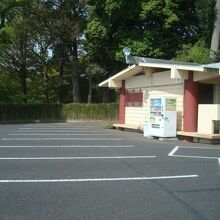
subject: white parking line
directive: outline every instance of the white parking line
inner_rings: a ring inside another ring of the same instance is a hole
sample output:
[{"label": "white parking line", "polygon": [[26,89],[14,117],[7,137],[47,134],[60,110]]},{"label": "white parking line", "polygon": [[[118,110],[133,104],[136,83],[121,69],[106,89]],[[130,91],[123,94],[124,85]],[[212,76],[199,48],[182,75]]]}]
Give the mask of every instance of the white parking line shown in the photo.
[{"label": "white parking line", "polygon": [[194,147],[190,146],[177,146],[175,147],[184,148],[194,149],[198,149],[211,150],[220,150],[220,148],[218,147],[202,147],[192,146]]},{"label": "white parking line", "polygon": [[219,158],[217,157],[211,157],[199,156],[195,156],[181,155],[168,155],[171,156],[176,157],[189,158],[203,159],[215,159],[215,160]]},{"label": "white parking line", "polygon": [[36,130],[40,129],[40,130],[44,129],[42,130],[47,129],[45,130],[50,129],[78,129],[76,130],[81,129],[89,129],[94,127],[92,126],[81,126],[77,127],[33,127],[35,128],[31,127],[25,127],[19,128],[17,129],[24,130]]},{"label": "white parking line", "polygon": [[169,156],[173,156],[179,148],[179,146],[177,146],[167,155]]},{"label": "white parking line", "polygon": [[[90,130],[92,129],[88,130],[61,130],[57,129],[57,130],[48,129],[48,130],[44,132],[49,132],[53,133],[51,132],[57,133],[55,132],[60,133],[67,133],[65,132],[78,133],[87,132],[92,133],[101,132],[96,130]],[[13,131],[16,133],[17,132],[19,133],[24,132],[39,132],[39,130],[33,131],[35,130],[24,130],[26,131],[22,130],[17,130]]]},{"label": "white parking line", "polygon": [[40,127],[94,127],[94,125],[90,125],[76,124],[61,124],[63,125],[57,124],[29,124],[31,125],[22,126],[25,128]]},{"label": "white parking line", "polygon": [[0,146],[0,148],[132,148],[135,146],[131,145],[98,145],[100,146],[94,145],[73,145],[69,146],[71,145],[59,146],[17,146],[9,145],[11,146],[7,145],[9,146]]},{"label": "white parking line", "polygon": [[33,136],[31,135],[36,136],[40,136],[38,135],[47,136],[54,136],[58,135],[67,136],[84,136],[88,135],[95,136],[93,135],[102,136],[111,136],[112,134],[95,133],[89,134],[91,133],[76,133],[78,134],[70,133],[61,133],[63,134],[55,133],[57,134],[53,133],[22,133],[16,134],[12,133],[14,134],[8,134],[8,136]]},{"label": "white parking line", "polygon": [[[176,146],[168,155],[168,156],[179,157],[191,158],[204,159],[219,159],[219,157],[215,157],[199,156],[184,155],[174,154],[181,148],[190,148],[188,149],[192,148],[190,149],[199,148],[197,147],[190,147],[180,146]],[[203,148],[206,149],[210,149],[208,148]],[[203,149],[201,148],[200,148],[198,149]]]},{"label": "white parking line", "polygon": [[0,158],[0,160],[83,160],[100,159],[139,159],[152,158],[156,158],[156,156],[104,156],[102,157],[19,157],[21,158],[15,157],[4,157]]},{"label": "white parking line", "polygon": [[115,181],[137,181],[142,180],[140,181],[149,180],[161,180],[172,179],[191,178],[197,178],[200,176],[196,175],[182,175],[180,176],[167,176],[149,177],[135,177],[117,178],[104,178],[78,179],[41,179],[35,180],[37,179],[16,180],[0,180],[0,183],[50,183],[67,182],[96,182]]},{"label": "white parking line", "polygon": [[218,150],[218,148],[214,148],[202,147],[195,147],[181,146],[177,146],[167,155],[171,157],[187,158],[202,159],[207,159],[218,160],[218,164],[220,169],[220,159],[219,157],[215,157],[199,156],[183,155],[174,154],[180,149],[178,148],[182,148],[195,149],[193,148],[200,149],[211,150],[215,149],[213,150]]},{"label": "white parking line", "polygon": [[2,141],[30,141],[28,140],[35,141],[50,140],[88,140],[93,141],[91,140],[104,141],[120,141],[124,139],[120,138],[86,138],[82,137],[80,138],[1,138]]}]

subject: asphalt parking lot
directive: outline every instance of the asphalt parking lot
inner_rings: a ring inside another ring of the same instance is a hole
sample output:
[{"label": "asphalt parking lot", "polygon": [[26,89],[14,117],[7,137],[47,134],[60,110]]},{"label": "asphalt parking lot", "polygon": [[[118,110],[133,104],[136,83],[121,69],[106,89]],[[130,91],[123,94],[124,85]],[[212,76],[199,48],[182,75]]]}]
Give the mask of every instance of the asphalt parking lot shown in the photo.
[{"label": "asphalt parking lot", "polygon": [[126,132],[115,130],[105,129],[105,124],[96,122],[75,122],[71,123],[31,124],[0,125],[0,219],[5,220],[66,219],[113,219],[117,220],[126,219],[153,219],[158,220],[163,219],[176,220],[182,219],[186,220],[190,219],[207,220],[220,219],[220,145],[213,145],[189,143],[178,141],[160,141],[143,137],[141,133]]}]

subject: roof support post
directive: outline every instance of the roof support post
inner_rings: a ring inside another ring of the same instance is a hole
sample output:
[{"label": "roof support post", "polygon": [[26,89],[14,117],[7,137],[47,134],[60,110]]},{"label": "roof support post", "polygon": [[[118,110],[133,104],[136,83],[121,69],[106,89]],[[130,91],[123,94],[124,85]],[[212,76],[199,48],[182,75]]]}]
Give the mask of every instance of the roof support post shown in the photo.
[{"label": "roof support post", "polygon": [[126,97],[125,81],[126,80],[122,80],[122,87],[120,89],[120,97],[119,108],[119,112],[118,123],[123,124],[125,123],[125,113]]},{"label": "roof support post", "polygon": [[198,101],[199,87],[199,83],[193,81],[193,71],[189,71],[188,75],[188,79],[184,81],[184,94],[183,119],[183,131],[190,132],[197,132],[198,116]]}]

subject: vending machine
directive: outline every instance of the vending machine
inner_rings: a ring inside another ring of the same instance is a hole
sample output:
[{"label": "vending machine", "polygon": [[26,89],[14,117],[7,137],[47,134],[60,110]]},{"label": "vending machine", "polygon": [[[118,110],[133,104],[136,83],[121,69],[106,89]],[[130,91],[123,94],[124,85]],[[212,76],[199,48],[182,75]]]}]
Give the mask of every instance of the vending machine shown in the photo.
[{"label": "vending machine", "polygon": [[161,137],[176,137],[176,125],[177,121],[176,104],[176,99],[174,98],[160,97],[150,97],[149,121],[149,134],[150,136]]}]

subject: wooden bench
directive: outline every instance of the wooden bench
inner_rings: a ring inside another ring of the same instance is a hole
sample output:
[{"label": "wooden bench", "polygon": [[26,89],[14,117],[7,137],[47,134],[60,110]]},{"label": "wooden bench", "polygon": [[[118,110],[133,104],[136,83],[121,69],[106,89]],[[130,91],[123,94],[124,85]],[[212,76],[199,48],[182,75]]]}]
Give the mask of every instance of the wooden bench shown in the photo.
[{"label": "wooden bench", "polygon": [[217,144],[220,143],[220,134],[206,134],[194,132],[187,132],[181,131],[177,131],[177,135],[179,136],[192,137],[194,142],[207,143]]},{"label": "wooden bench", "polygon": [[136,131],[140,130],[140,125],[128,124],[113,124],[114,127],[120,129],[125,129],[138,130]]}]

